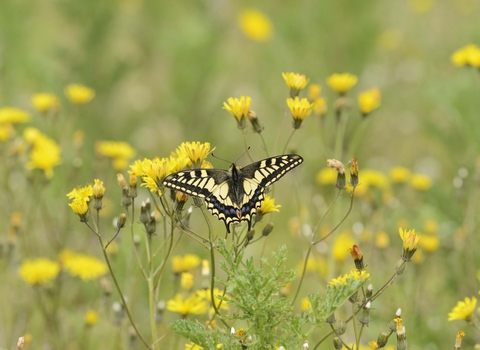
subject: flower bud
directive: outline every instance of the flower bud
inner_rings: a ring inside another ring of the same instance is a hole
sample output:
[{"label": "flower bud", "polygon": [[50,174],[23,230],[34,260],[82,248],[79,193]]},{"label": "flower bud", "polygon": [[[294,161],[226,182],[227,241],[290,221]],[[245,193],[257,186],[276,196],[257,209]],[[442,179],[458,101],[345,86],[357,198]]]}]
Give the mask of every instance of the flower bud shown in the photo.
[{"label": "flower bud", "polygon": [[131,205],[132,203],[132,199],[129,195],[129,191],[128,188],[123,188],[122,193],[121,205],[125,207],[127,207]]},{"label": "flower bud", "polygon": [[327,316],[326,322],[330,324],[333,324],[336,320],[335,315],[333,312],[328,318]]},{"label": "flower bud", "polygon": [[122,189],[128,189],[128,186],[126,181],[124,177],[121,173],[118,173],[117,176],[117,182]]},{"label": "flower bud", "polygon": [[359,247],[357,245],[353,245],[352,248],[348,248],[348,250],[350,253],[354,261],[356,269],[359,271],[363,271],[365,268],[363,261],[363,254]]},{"label": "flower bud", "polygon": [[357,158],[353,158],[350,162],[350,184],[353,188],[357,187],[359,182],[358,175],[358,163]]},{"label": "flower bud", "polygon": [[378,348],[383,348],[387,344],[389,336],[387,333],[383,332],[378,336],[377,342]]},{"label": "flower bud", "polygon": [[136,198],[138,194],[137,187],[137,176],[133,173],[131,173],[129,177],[129,196],[132,198]]},{"label": "flower bud", "polygon": [[343,163],[335,159],[327,159],[327,166],[337,171],[338,175],[337,174],[336,187],[340,189],[344,189],[346,186],[345,169]]},{"label": "flower bud", "polygon": [[147,200],[141,203],[140,214],[139,221],[144,225],[150,221],[150,201],[147,197]]},{"label": "flower bud", "polygon": [[264,128],[264,126],[260,124],[260,122],[255,112],[251,110],[249,110],[247,114],[247,116],[255,132],[260,133]]},{"label": "flower bud", "polygon": [[161,300],[157,303],[156,308],[155,319],[156,323],[161,323],[163,320],[163,314],[166,307],[166,305],[165,301]]},{"label": "flower bud", "polygon": [[122,229],[125,225],[126,221],[126,214],[122,213],[123,214],[120,214],[117,221],[117,225],[116,225],[118,230]]},{"label": "flower bud", "polygon": [[267,236],[273,231],[274,225],[274,224],[270,222],[266,224],[262,231],[262,236]]},{"label": "flower bud", "polygon": [[333,325],[333,327],[337,335],[342,335],[345,333],[346,329],[346,324],[345,320],[337,320]]},{"label": "flower bud", "polygon": [[333,340],[333,344],[335,349],[337,350],[341,350],[343,348],[343,344],[342,340],[338,337],[334,337]]},{"label": "flower bud", "polygon": [[145,226],[147,234],[151,237],[156,231],[156,219],[154,213],[152,212],[150,216],[150,220],[149,221]]},{"label": "flower bud", "polygon": [[368,301],[363,308],[362,312],[359,318],[359,322],[364,325],[368,325],[370,322],[370,315],[369,315],[371,303],[372,302]]}]

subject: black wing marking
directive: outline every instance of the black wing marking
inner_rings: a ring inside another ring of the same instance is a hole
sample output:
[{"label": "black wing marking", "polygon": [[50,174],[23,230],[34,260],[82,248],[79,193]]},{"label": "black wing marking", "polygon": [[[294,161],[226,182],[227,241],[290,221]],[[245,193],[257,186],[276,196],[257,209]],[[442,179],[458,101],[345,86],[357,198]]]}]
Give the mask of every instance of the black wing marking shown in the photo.
[{"label": "black wing marking", "polygon": [[251,164],[241,169],[242,174],[247,178],[251,179],[263,187],[267,187],[274,183],[284,176],[285,174],[301,164],[304,160],[301,156],[294,154],[289,154],[268,158]]},{"label": "black wing marking", "polygon": [[[207,208],[210,212],[224,222],[228,233],[230,230],[230,223],[247,222],[250,231],[252,221],[263,201],[265,188],[277,181],[287,173],[302,163],[304,158],[295,154],[291,154],[268,158],[237,169],[234,163],[229,170],[207,169],[196,169],[174,173],[166,177],[162,182],[165,187],[185,193],[189,195],[205,199]],[[232,171],[237,173],[232,178]],[[241,192],[241,196],[236,195]]]}]

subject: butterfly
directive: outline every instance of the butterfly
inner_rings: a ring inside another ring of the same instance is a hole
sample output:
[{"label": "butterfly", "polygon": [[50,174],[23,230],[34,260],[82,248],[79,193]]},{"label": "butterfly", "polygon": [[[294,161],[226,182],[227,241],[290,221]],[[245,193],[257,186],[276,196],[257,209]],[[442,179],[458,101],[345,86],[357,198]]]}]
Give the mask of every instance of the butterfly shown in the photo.
[{"label": "butterfly", "polygon": [[264,159],[246,166],[242,168],[233,163],[228,170],[214,169],[195,169],[177,172],[169,175],[163,181],[163,185],[167,188],[182,192],[188,195],[204,199],[208,210],[224,222],[227,232],[230,232],[230,223],[247,222],[250,232],[252,220],[263,201],[266,188],[277,181],[290,171],[302,163],[304,158],[295,154],[287,154]]}]

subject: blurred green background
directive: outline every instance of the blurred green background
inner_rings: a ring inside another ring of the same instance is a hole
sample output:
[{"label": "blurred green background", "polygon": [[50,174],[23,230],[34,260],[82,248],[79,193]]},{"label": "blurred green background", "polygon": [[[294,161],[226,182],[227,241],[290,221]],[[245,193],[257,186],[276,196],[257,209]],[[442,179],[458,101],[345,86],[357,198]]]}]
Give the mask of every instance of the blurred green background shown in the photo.
[{"label": "blurred green background", "polygon": [[[252,96],[252,107],[266,127],[263,133],[271,153],[279,154],[291,130],[291,121],[285,102],[288,90],[281,76],[282,71],[304,73],[313,83],[322,85],[322,94],[327,98],[329,111],[325,118],[332,118],[336,94],[325,85],[325,78],[334,73],[348,72],[358,76],[358,83],[349,94],[351,106],[345,144],[348,151],[342,160],[345,164],[354,156],[359,159],[361,169],[368,168],[387,173],[392,166],[403,166],[432,178],[434,187],[422,195],[404,193],[396,188],[393,195],[400,198],[400,209],[391,206],[384,210],[363,211],[360,203],[343,228],[373,226],[387,231],[396,250],[378,254],[373,243],[364,248],[375,287],[379,286],[392,271],[399,254],[398,221],[407,220],[409,227],[421,231],[425,221],[434,220],[439,224],[440,249],[426,257],[424,262],[407,270],[371,313],[382,317],[366,331],[372,340],[384,329],[399,306],[406,311],[403,316],[412,349],[436,349],[451,347],[455,334],[462,328],[467,334],[465,340],[470,346],[480,339],[473,329],[460,322],[446,322],[447,314],[457,301],[478,292],[476,273],[480,260],[475,248],[480,242],[473,234],[478,224],[478,157],[480,153],[479,93],[480,79],[478,69],[454,67],[449,57],[455,50],[470,43],[480,43],[480,3],[475,0],[348,1],[344,0],[304,1],[148,1],[144,0],[92,1],[45,0],[37,2],[16,0],[0,2],[0,107],[13,106],[32,111],[31,96],[38,92],[52,92],[62,97],[61,105],[68,105],[62,91],[67,84],[78,83],[94,88],[96,96],[82,111],[75,128],[85,130],[85,154],[93,157],[95,140],[126,141],[137,150],[137,158],[167,156],[183,141],[210,142],[220,157],[234,161],[244,151],[244,142],[233,118],[221,107],[228,97]],[[336,133],[332,126],[313,114],[306,119],[288,147],[306,158],[299,178],[303,205],[313,214],[321,207],[317,202],[333,198],[333,190],[315,183],[315,175],[334,154],[322,146],[321,138]],[[249,7],[259,10],[272,22],[272,35],[267,41],[256,41],[246,35],[239,26],[239,15]],[[356,106],[356,93],[375,86],[382,91],[382,106],[364,121]],[[93,168],[87,158],[75,184],[64,191],[101,176],[113,190],[116,170]],[[289,243],[294,257],[290,267],[295,267],[308,245],[306,238],[298,249],[301,238],[278,234],[272,241],[272,251],[281,243]],[[260,139],[250,131],[246,136],[254,159],[265,158]],[[294,207],[288,196],[279,194],[278,202],[287,210]],[[459,185],[453,185],[462,167],[468,172]],[[66,107],[62,118],[68,118],[76,112]],[[36,127],[42,129],[42,117],[35,115]],[[225,163],[210,159],[215,167],[226,168]],[[311,226],[317,221],[315,217],[303,220]],[[288,217],[279,217],[278,222],[286,225]]]}]

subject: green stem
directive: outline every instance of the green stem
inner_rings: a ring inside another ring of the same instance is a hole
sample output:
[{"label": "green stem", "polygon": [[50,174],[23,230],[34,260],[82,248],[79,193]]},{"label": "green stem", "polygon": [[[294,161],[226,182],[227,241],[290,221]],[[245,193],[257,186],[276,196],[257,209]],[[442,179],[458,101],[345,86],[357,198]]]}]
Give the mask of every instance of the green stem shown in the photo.
[{"label": "green stem", "polygon": [[282,154],[285,154],[287,147],[292,138],[295,133],[297,129],[294,128],[292,132],[288,138],[283,149]]}]

